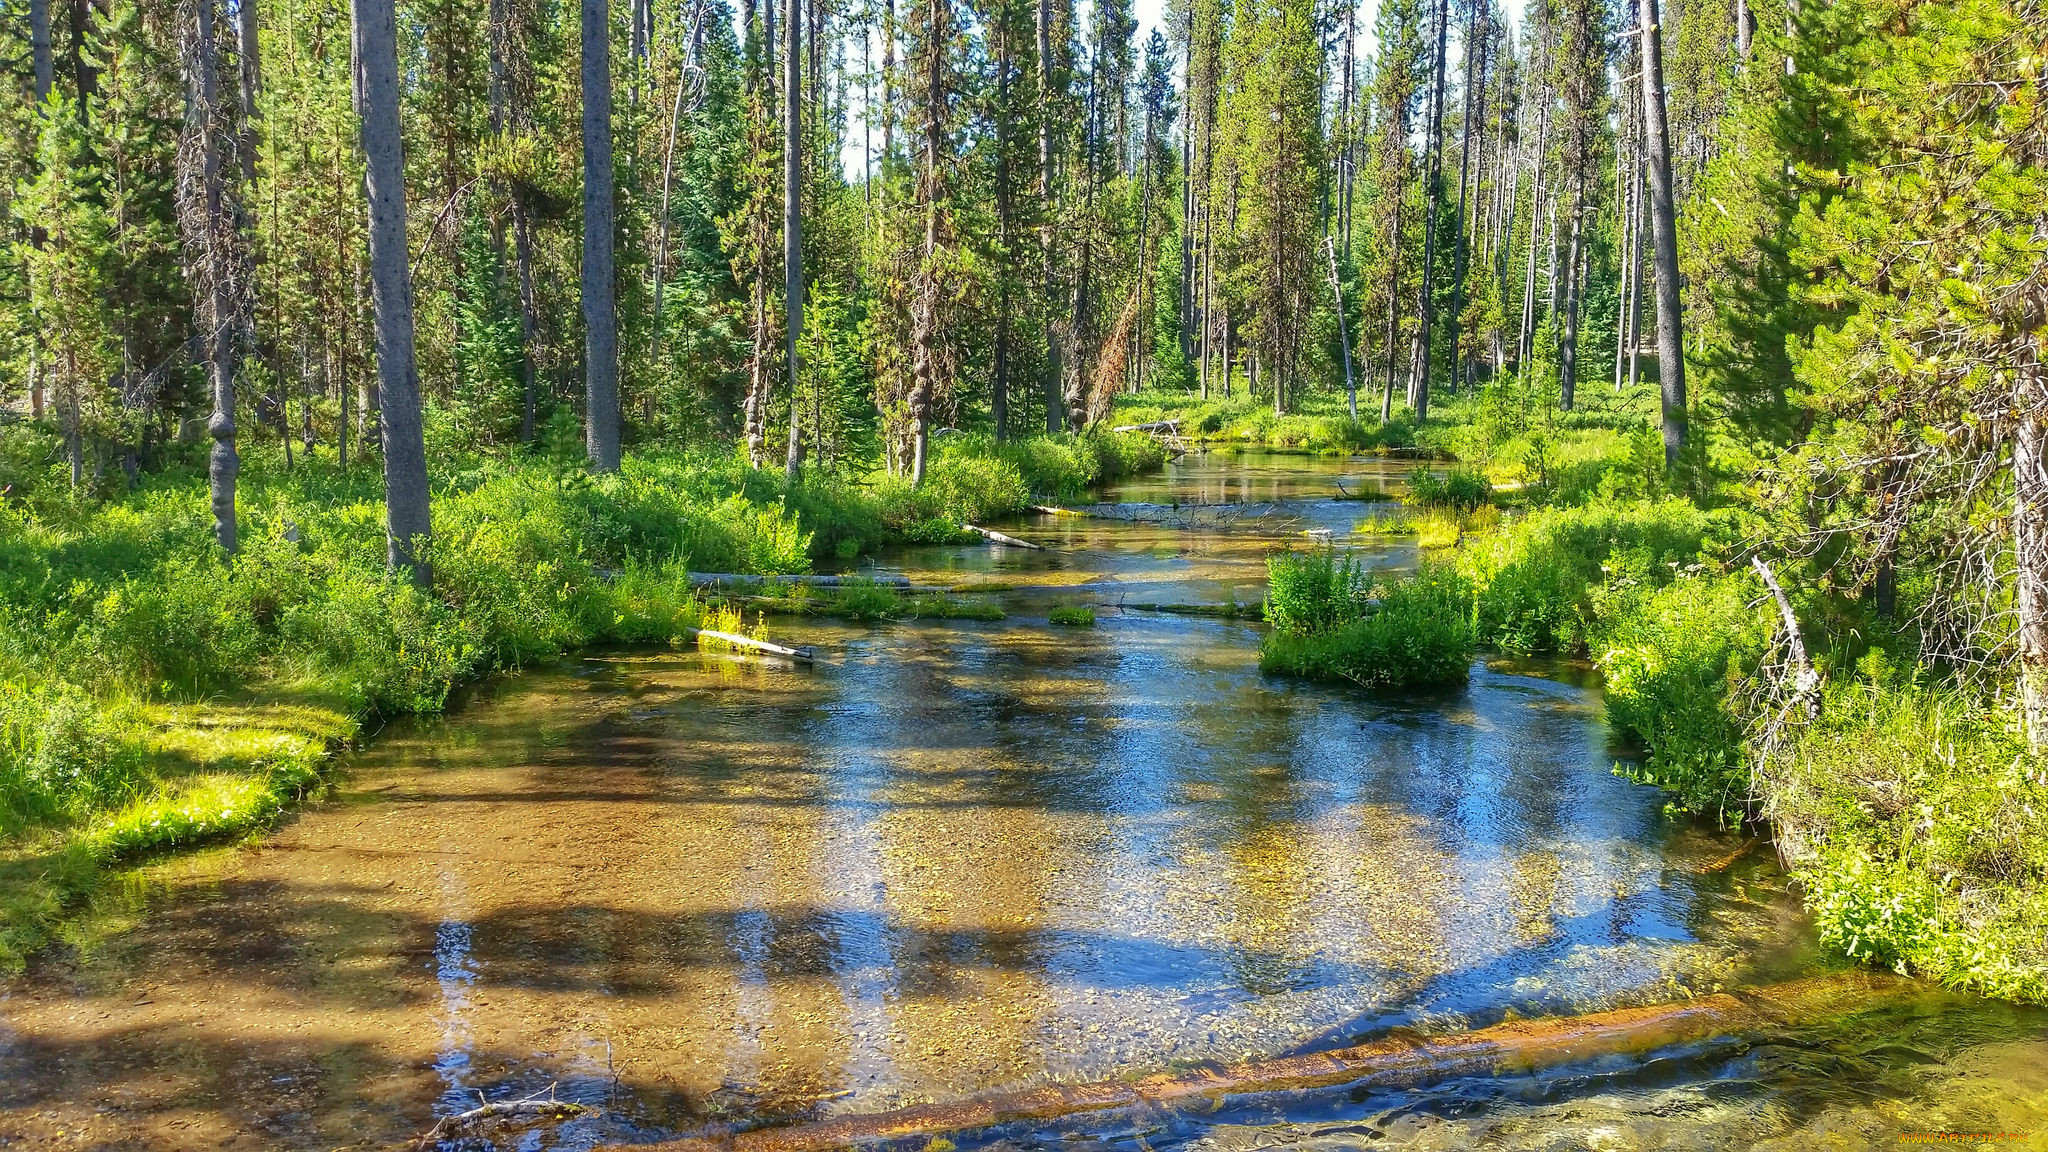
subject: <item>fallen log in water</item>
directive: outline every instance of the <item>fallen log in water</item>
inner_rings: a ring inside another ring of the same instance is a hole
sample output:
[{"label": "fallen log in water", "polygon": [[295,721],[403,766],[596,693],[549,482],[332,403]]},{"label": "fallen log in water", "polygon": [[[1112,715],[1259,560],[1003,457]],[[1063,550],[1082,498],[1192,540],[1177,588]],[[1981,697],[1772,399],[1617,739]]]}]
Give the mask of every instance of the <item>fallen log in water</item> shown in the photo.
[{"label": "fallen log in water", "polygon": [[686,633],[699,640],[708,639],[727,644],[804,662],[813,662],[814,650],[808,646],[800,648],[791,648],[741,635],[708,629],[685,629]]},{"label": "fallen log in water", "polygon": [[1034,550],[1046,550],[1044,546],[1016,538],[1000,532],[963,523],[962,528],[975,533],[994,543]]},{"label": "fallen log in water", "polygon": [[1148,603],[1122,603],[1115,606],[1121,610],[1138,611],[1229,619],[1259,619],[1265,612],[1261,603],[1214,604]]},{"label": "fallen log in water", "polygon": [[1226,1066],[1212,1070],[1162,1074],[1138,1080],[1055,1085],[876,1113],[839,1116],[802,1124],[633,1146],[636,1152],[823,1152],[897,1138],[936,1136],[1113,1109],[1201,1103],[1203,1112],[1220,1109],[1226,1097],[1304,1090],[1373,1081],[1412,1086],[1467,1075],[1522,1075],[1609,1055],[1639,1054],[1814,1021],[1834,1014],[1873,1007],[1916,990],[1915,983],[1875,972],[1853,972],[1729,994],[1722,993],[1670,1004],[1616,1010],[1575,1017],[1515,1021],[1466,1033],[1431,1037],[1397,1036],[1338,1050]]},{"label": "fallen log in water", "polygon": [[1155,433],[1174,433],[1178,431],[1180,421],[1178,418],[1151,422],[1118,426],[1113,427],[1112,431],[1118,433],[1132,432]]},{"label": "fallen log in water", "polygon": [[1091,514],[1085,512],[1054,506],[1033,504],[1026,506],[1031,510],[1045,514],[1060,516],[1085,517]]}]

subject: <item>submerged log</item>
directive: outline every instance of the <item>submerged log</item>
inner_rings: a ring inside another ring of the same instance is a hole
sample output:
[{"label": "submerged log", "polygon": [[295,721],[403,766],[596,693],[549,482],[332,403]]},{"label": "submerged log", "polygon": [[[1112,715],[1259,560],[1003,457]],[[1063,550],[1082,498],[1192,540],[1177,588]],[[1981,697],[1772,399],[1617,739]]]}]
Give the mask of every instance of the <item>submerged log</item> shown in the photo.
[{"label": "submerged log", "polygon": [[814,652],[811,647],[791,648],[737,634],[707,629],[685,629],[686,633],[695,638],[712,640],[803,662],[813,662]]},{"label": "submerged log", "polygon": [[1263,604],[1257,603],[1215,604],[1147,603],[1121,603],[1115,606],[1120,610],[1149,612],[1228,619],[1257,619],[1262,617],[1264,612]]},{"label": "submerged log", "polygon": [[1090,513],[1054,506],[1033,504],[1026,506],[1032,510],[1045,514],[1058,516],[1087,517]]},{"label": "submerged log", "polygon": [[962,524],[963,529],[976,533],[994,543],[1036,550],[1046,550],[1044,546],[1019,539],[997,531],[979,527],[971,524]]},{"label": "submerged log", "polygon": [[1748,1035],[1877,1006],[1920,989],[1918,983],[1874,972],[1854,972],[1662,1005],[1620,1009],[1576,1017],[1514,1021],[1466,1033],[1429,1037],[1396,1036],[1338,1050],[1224,1066],[1216,1069],[997,1093],[950,1103],[920,1104],[886,1112],[840,1116],[807,1123],[634,1146],[635,1152],[822,1152],[895,1139],[974,1131],[1012,1123],[1136,1107],[1199,1107],[1204,1113],[1222,1107],[1225,1097],[1379,1082],[1409,1086],[1469,1075],[1521,1075],[1617,1054],[1645,1055],[1662,1049]]}]

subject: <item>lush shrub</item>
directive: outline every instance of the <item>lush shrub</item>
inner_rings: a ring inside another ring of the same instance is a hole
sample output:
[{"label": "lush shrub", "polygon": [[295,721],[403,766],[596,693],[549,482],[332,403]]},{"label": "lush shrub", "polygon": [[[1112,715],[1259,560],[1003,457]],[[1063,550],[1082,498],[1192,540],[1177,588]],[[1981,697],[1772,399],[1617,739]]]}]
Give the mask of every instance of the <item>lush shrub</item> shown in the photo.
[{"label": "lush shrub", "polygon": [[1757,768],[1764,813],[1803,890],[1824,943],[1858,959],[2002,996],[2048,1000],[2048,775],[2028,749],[2012,704],[1980,692],[1901,682],[1867,659],[1861,676],[1846,676],[1827,687],[1818,719]]},{"label": "lush shrub", "polygon": [[1472,511],[1491,499],[1491,486],[1484,474],[1474,468],[1454,467],[1440,475],[1430,468],[1417,468],[1409,474],[1410,493],[1414,502],[1425,507],[1438,507]]},{"label": "lush shrub", "polygon": [[1613,580],[1660,586],[1697,561],[1710,541],[1722,531],[1725,521],[1680,500],[1582,508],[1556,508],[1537,511],[1498,532],[1478,537],[1460,554],[1460,566],[1477,586],[1477,621],[1482,642],[1512,653],[1545,653],[1584,650],[1592,623],[1594,590]]},{"label": "lush shrub", "polygon": [[1261,650],[1261,668],[1265,671],[1324,679],[1342,678],[1372,687],[1407,687],[1460,682],[1466,678],[1475,652],[1468,583],[1448,566],[1432,565],[1413,576],[1375,583],[1368,613],[1332,630],[1304,634],[1274,630]]},{"label": "lush shrub", "polygon": [[1364,608],[1363,597],[1366,590],[1366,575],[1353,557],[1328,547],[1307,552],[1282,552],[1268,559],[1269,584],[1264,617],[1279,633],[1298,636],[1314,635],[1329,632],[1357,618]]},{"label": "lush shrub", "polygon": [[1022,510],[1030,503],[1030,491],[1019,469],[1010,461],[996,457],[955,454],[942,456],[933,463],[924,483],[931,496],[955,523],[980,521],[1009,515]]},{"label": "lush shrub", "polygon": [[1640,739],[1645,749],[1644,761],[1630,773],[1639,781],[1656,784],[1675,793],[1677,806],[1691,811],[1738,813],[1748,798],[1748,770],[1736,693],[1740,681],[1755,665],[1766,643],[1759,616],[1749,608],[1752,589],[1744,578],[1692,575],[1655,590],[1640,584],[1620,584],[1600,593],[1596,606],[1595,659],[1605,679],[1605,707],[1615,731]]}]

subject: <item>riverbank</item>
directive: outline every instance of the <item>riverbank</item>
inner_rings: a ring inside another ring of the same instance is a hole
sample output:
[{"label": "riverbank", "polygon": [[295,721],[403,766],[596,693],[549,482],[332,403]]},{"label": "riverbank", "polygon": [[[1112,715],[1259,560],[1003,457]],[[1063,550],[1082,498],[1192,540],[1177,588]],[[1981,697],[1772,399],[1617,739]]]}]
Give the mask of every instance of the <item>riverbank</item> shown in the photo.
[{"label": "riverbank", "polygon": [[1035,499],[1070,499],[1113,477],[1160,467],[1165,452],[1147,437],[1103,435],[994,444],[967,436],[943,440],[921,488],[892,477],[807,476],[797,484],[708,455],[634,455],[616,475],[590,478],[575,463],[486,457],[447,461],[436,473],[432,593],[384,572],[380,476],[370,469],[257,454],[243,468],[239,556],[224,561],[211,543],[203,473],[171,473],[117,500],[74,503],[58,482],[18,482],[0,509],[0,968],[18,967],[109,868],[131,859],[261,833],[318,785],[329,757],[374,718],[438,712],[455,685],[596,644],[686,644],[709,608],[690,583],[689,572],[800,573],[825,560],[842,565],[889,543],[955,538],[962,522],[1011,515]]},{"label": "riverbank", "polygon": [[[1425,534],[1420,572],[1388,576],[1363,569],[1328,551],[1274,557],[1262,662],[1271,671],[1378,686],[1423,686],[1462,681],[1475,653],[1582,656],[1600,669],[1610,729],[1640,752],[1622,772],[1670,793],[1670,809],[1724,822],[1755,821],[1767,826],[1827,946],[1855,960],[2010,999],[2048,1000],[2048,774],[2027,748],[2016,702],[1996,685],[1972,684],[1916,660],[1910,621],[1884,619],[1863,603],[1790,578],[1782,610],[1758,565],[1758,526],[1742,509],[1638,498],[1527,507],[1438,508],[1458,529]],[[1782,623],[1786,611],[1800,624],[1796,652]]]},{"label": "riverbank", "polygon": [[1405,404],[1393,404],[1388,420],[1379,419],[1381,394],[1361,380],[1355,419],[1343,390],[1312,389],[1294,399],[1290,412],[1276,416],[1269,396],[1249,394],[1241,386],[1229,397],[1214,389],[1209,397],[1178,388],[1156,388],[1118,395],[1109,423],[1121,427],[1171,422],[1171,435],[1183,444],[1213,450],[1252,448],[1330,455],[1362,453],[1461,463],[1484,471],[1494,483],[1576,489],[1597,481],[1615,458],[1644,453],[1643,432],[1652,428],[1658,401],[1653,387],[1645,383],[1620,391],[1588,389],[1572,412],[1557,412],[1553,398],[1508,376],[1478,389],[1440,393],[1432,398],[1430,419],[1419,424]]}]

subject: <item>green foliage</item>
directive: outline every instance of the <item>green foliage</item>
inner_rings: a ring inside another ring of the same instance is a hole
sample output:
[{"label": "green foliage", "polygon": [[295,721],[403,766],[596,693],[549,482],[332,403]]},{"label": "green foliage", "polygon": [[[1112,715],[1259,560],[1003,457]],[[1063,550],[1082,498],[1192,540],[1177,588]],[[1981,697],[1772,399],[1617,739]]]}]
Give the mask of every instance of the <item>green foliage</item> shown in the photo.
[{"label": "green foliage", "polygon": [[1430,468],[1417,468],[1409,474],[1409,489],[1413,502],[1425,507],[1452,508],[1469,512],[1487,503],[1491,497],[1491,485],[1479,470],[1463,467],[1453,467],[1440,475]]},{"label": "green foliage", "polygon": [[1279,633],[1296,636],[1311,636],[1329,632],[1360,616],[1369,585],[1367,574],[1350,554],[1338,554],[1332,547],[1301,553],[1289,551],[1276,554],[1268,559],[1268,593],[1264,607],[1265,620]]},{"label": "green foliage", "polygon": [[1084,605],[1061,605],[1051,609],[1048,614],[1048,622],[1054,625],[1092,627],[1096,624],[1096,614],[1093,607]]},{"label": "green foliage", "polygon": [[1749,776],[1738,690],[1742,678],[1755,669],[1764,647],[1761,619],[1749,606],[1754,590],[1746,579],[1688,574],[1658,589],[1631,580],[1610,585],[1595,597],[1594,655],[1605,681],[1605,708],[1615,732],[1640,740],[1646,750],[1641,764],[1628,770],[1633,779],[1671,790],[1680,809],[1715,814],[1741,813],[1749,797]]},{"label": "green foliage", "polygon": [[1854,958],[1999,996],[2048,1000],[2048,775],[2029,751],[2011,703],[1968,690],[1899,679],[1867,659],[1861,676],[1843,676],[1828,686],[1817,721],[1759,768],[1760,792],[1825,942]]},{"label": "green foliage", "polygon": [[1711,539],[1729,529],[1727,517],[1708,514],[1681,500],[1547,509],[1534,512],[1500,532],[1478,538],[1459,556],[1459,564],[1477,587],[1477,621],[1483,641],[1509,653],[1545,653],[1585,651],[1595,613],[1594,592],[1611,579],[1660,586],[1685,567],[1695,564]]},{"label": "green foliage", "polygon": [[1262,647],[1260,665],[1263,671],[1322,679],[1346,679],[1368,687],[1400,688],[1462,682],[1468,675],[1475,648],[1469,583],[1448,565],[1427,565],[1417,575],[1374,582],[1366,612],[1331,630],[1303,634],[1274,629]]}]

